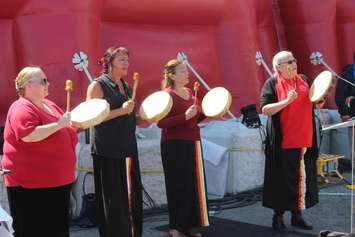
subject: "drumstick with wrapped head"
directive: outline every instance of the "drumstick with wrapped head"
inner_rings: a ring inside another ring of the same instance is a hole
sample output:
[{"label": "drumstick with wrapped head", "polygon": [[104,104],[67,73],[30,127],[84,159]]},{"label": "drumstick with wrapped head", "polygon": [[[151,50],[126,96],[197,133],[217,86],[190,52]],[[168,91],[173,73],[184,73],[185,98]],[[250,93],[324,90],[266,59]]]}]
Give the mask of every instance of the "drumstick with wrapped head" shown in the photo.
[{"label": "drumstick with wrapped head", "polygon": [[73,90],[73,85],[71,80],[66,80],[66,83],[65,90],[67,93],[67,104],[66,111],[69,112],[70,112],[70,105],[71,93]]},{"label": "drumstick with wrapped head", "polygon": [[198,104],[197,103],[197,96],[200,85],[199,82],[196,81],[194,84],[194,89],[193,87],[195,94],[194,105]]},{"label": "drumstick with wrapped head", "polygon": [[134,102],[136,95],[136,89],[137,91],[138,82],[140,78],[140,76],[138,72],[134,72],[133,77],[133,86],[131,100],[133,100]]}]

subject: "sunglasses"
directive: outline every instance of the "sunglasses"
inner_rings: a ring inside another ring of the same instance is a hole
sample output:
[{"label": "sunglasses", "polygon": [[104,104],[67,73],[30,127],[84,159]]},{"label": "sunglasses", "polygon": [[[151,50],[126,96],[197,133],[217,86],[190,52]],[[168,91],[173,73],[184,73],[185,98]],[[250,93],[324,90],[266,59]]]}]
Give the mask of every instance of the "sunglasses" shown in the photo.
[{"label": "sunglasses", "polygon": [[44,86],[48,85],[49,81],[48,82],[48,78],[42,78],[38,80],[34,80],[40,83],[38,84],[42,84],[40,85]]},{"label": "sunglasses", "polygon": [[40,80],[40,84],[44,86],[48,85],[49,81],[48,82],[48,78],[43,78]]},{"label": "sunglasses", "polygon": [[297,63],[297,60],[295,59],[290,60],[285,62],[283,62],[278,65],[285,64],[289,64],[290,65],[294,63]]}]

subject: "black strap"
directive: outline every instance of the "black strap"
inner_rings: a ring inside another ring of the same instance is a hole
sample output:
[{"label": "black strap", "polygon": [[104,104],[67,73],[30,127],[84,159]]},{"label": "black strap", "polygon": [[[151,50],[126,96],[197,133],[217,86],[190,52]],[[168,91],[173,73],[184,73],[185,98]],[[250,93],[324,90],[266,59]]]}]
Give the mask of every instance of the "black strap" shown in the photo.
[{"label": "black strap", "polygon": [[86,195],[86,193],[87,195],[85,186],[86,182],[86,179],[89,174],[91,175],[95,174],[93,172],[89,171],[87,172],[86,172],[83,179],[83,183],[82,187],[83,191],[82,189],[83,193],[83,195]]}]

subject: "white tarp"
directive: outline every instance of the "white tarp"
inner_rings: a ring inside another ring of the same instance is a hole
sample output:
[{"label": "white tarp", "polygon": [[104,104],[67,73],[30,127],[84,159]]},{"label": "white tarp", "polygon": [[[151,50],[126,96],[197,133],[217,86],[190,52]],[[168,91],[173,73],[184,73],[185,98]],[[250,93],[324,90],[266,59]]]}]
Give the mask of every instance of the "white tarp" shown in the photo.
[{"label": "white tarp", "polygon": [[[230,120],[226,121],[214,121],[201,126],[201,133],[206,172],[207,190],[209,198],[221,198],[227,193],[236,193],[252,189],[263,185],[264,167],[264,154],[262,148],[262,142],[263,132],[258,128],[248,128],[236,120]],[[265,122],[265,117],[261,119]]]},{"label": "white tarp", "polygon": [[12,227],[12,219],[10,215],[0,206],[0,236],[3,237],[12,237],[14,231]]}]

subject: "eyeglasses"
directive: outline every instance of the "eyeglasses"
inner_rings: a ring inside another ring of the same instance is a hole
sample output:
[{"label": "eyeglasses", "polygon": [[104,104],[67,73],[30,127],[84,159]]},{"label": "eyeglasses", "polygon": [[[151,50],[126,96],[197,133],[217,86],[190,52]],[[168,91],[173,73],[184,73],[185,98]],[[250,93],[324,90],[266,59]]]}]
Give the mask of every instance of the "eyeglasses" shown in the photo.
[{"label": "eyeglasses", "polygon": [[291,59],[293,60],[289,60],[285,62],[279,63],[279,65],[284,64],[289,64],[290,65],[294,63],[297,63],[297,60],[295,59]]}]

